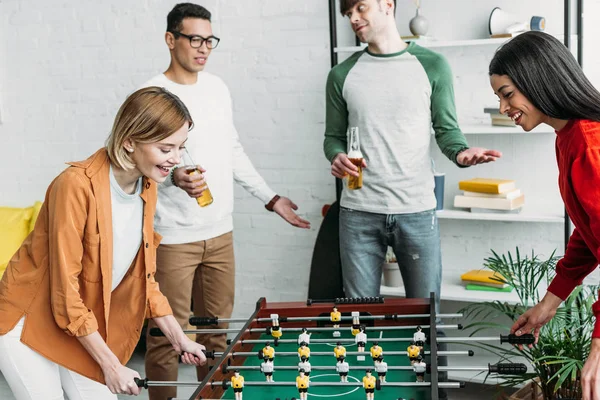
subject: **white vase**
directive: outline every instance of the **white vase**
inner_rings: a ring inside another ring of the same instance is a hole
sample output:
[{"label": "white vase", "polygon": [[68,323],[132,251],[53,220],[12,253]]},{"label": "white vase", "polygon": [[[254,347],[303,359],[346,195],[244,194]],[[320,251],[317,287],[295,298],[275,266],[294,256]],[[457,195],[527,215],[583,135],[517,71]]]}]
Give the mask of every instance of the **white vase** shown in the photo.
[{"label": "white vase", "polygon": [[429,26],[428,20],[424,16],[420,15],[420,8],[417,8],[415,17],[412,18],[409,23],[409,28],[413,35],[418,36],[423,36],[427,33]]}]

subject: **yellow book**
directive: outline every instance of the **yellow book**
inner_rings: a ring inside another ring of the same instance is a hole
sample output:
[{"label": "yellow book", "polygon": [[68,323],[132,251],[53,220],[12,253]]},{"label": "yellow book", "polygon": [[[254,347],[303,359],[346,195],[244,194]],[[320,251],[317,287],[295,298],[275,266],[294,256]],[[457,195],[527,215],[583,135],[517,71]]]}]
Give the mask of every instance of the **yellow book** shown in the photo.
[{"label": "yellow book", "polygon": [[505,286],[506,279],[500,274],[490,270],[484,269],[478,269],[476,270],[471,270],[461,275],[461,279],[466,282],[470,283],[474,283],[488,285],[498,286],[502,287]]},{"label": "yellow book", "polygon": [[508,192],[516,189],[516,185],[514,180],[497,179],[487,178],[474,178],[469,180],[459,181],[459,189],[461,190],[473,192],[497,194]]}]

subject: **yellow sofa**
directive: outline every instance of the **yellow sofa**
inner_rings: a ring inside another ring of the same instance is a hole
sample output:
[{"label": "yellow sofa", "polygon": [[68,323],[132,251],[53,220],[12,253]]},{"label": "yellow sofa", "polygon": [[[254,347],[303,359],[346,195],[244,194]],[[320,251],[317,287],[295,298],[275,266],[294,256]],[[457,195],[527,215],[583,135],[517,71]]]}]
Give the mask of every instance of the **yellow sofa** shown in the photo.
[{"label": "yellow sofa", "polygon": [[0,278],[3,274],[9,261],[16,252],[24,240],[34,228],[42,203],[36,201],[33,206],[24,208],[0,207]]}]

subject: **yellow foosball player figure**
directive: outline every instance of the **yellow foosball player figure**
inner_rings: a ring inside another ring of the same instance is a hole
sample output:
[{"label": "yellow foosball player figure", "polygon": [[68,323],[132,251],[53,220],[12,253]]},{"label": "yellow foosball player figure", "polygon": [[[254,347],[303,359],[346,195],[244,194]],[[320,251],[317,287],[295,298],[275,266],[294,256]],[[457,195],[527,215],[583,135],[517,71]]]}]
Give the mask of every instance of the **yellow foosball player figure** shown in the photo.
[{"label": "yellow foosball player figure", "polygon": [[242,400],[244,384],[244,377],[239,374],[239,370],[235,370],[234,375],[231,379],[231,385],[233,389],[235,396],[235,400]]},{"label": "yellow foosball player figure", "polygon": [[414,364],[417,360],[417,358],[420,354],[420,347],[416,346],[414,342],[410,342],[412,343],[407,347],[407,354],[409,358],[411,365],[415,365]]},{"label": "yellow foosball player figure", "polygon": [[271,336],[275,338],[276,342],[281,337],[283,333],[281,328],[279,325],[279,315],[277,314],[271,314],[270,317],[272,319]]},{"label": "yellow foosball player figure", "polygon": [[[333,311],[330,314],[330,318],[333,323],[333,327],[336,329],[340,327],[339,323],[341,320],[341,314],[338,310],[337,307],[333,307]],[[333,337],[340,337],[341,333],[338,331],[334,331],[333,333]]]},{"label": "yellow foosball player figure", "polygon": [[310,349],[305,342],[302,342],[300,345],[299,349],[298,347],[298,355],[300,359],[304,356],[308,360],[310,357]]},{"label": "yellow foosball player figure", "polygon": [[424,382],[424,377],[426,370],[426,364],[423,360],[423,358],[420,354],[417,358],[416,362],[413,364],[413,368],[416,374],[416,382]]},{"label": "yellow foosball player figure", "polygon": [[341,342],[337,342],[337,344],[335,348],[333,350],[335,356],[338,361],[340,361],[340,358],[343,357],[345,358],[346,356],[346,349],[342,344]]},{"label": "yellow foosball player figure", "polygon": [[367,400],[373,400],[374,398],[374,394],[376,382],[376,378],[371,374],[371,369],[367,369],[366,371],[366,375],[364,376],[362,380],[364,389],[365,389],[366,397]]},{"label": "yellow foosball player figure", "polygon": [[262,350],[263,359],[269,359],[272,361],[273,361],[275,354],[275,350],[274,348],[270,346],[270,342],[266,342],[265,345],[265,346]]},{"label": "yellow foosball player figure", "polygon": [[352,317],[352,328],[351,332],[353,336],[356,336],[360,331],[360,319],[359,321],[360,312],[353,312],[351,313]]},{"label": "yellow foosball player figure", "polygon": [[309,378],[309,377],[305,375],[305,373],[304,369],[300,369],[299,371],[299,375],[296,379],[296,386],[298,389],[300,400],[307,400],[308,396]]},{"label": "yellow foosball player figure", "polygon": [[378,345],[378,341],[374,341],[373,344],[373,345],[370,349],[370,353],[372,358],[374,362],[383,354],[383,348]]}]

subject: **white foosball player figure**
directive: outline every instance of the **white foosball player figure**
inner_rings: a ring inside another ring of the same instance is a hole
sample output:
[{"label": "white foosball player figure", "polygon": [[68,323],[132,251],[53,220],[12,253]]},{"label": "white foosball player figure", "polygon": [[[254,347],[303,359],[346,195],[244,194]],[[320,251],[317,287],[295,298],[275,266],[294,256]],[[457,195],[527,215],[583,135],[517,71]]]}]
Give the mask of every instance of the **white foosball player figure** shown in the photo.
[{"label": "white foosball player figure", "polygon": [[388,364],[382,360],[384,359],[382,358],[384,357],[380,356],[375,360],[374,364],[374,368],[378,375],[378,377],[382,383],[386,383],[386,376],[388,368]]},{"label": "white foosball player figure", "polygon": [[[361,325],[359,329],[359,331],[355,336],[355,342],[357,345],[357,351],[360,352],[364,352],[366,343],[367,341],[367,336],[365,332],[365,327]],[[358,355],[357,358],[358,361],[363,361],[365,360],[365,356],[363,355]]]},{"label": "white foosball player figure", "polygon": [[345,356],[340,356],[338,359],[336,366],[336,372],[339,374],[341,383],[342,382],[348,382],[347,378],[349,371],[349,365],[345,360]]},{"label": "white foosball player figure", "polygon": [[417,358],[416,362],[413,364],[413,368],[416,374],[416,382],[424,382],[424,377],[426,369],[426,364],[423,360],[423,358],[420,354]]},{"label": "white foosball player figure", "polygon": [[268,382],[273,382],[273,378],[274,366],[273,361],[270,359],[266,359],[261,363],[260,367],[260,371],[265,375],[267,383]]},{"label": "white foosball player figure", "polygon": [[307,356],[303,356],[302,355],[301,360],[298,364],[298,369],[299,371],[303,369],[306,376],[310,376],[310,373],[312,368],[310,363],[306,357]]},{"label": "white foosball player figure", "polygon": [[298,341],[297,342],[299,346],[302,342],[303,342],[307,344],[308,346],[310,343],[310,338],[312,333],[307,333],[307,328],[302,328],[302,332],[301,333],[298,337]]},{"label": "white foosball player figure", "polygon": [[426,340],[426,336],[422,331],[422,330],[421,326],[417,326],[417,330],[413,335],[413,340],[415,343],[415,345],[419,347],[421,351],[421,353],[423,352],[423,348],[425,344]]}]

